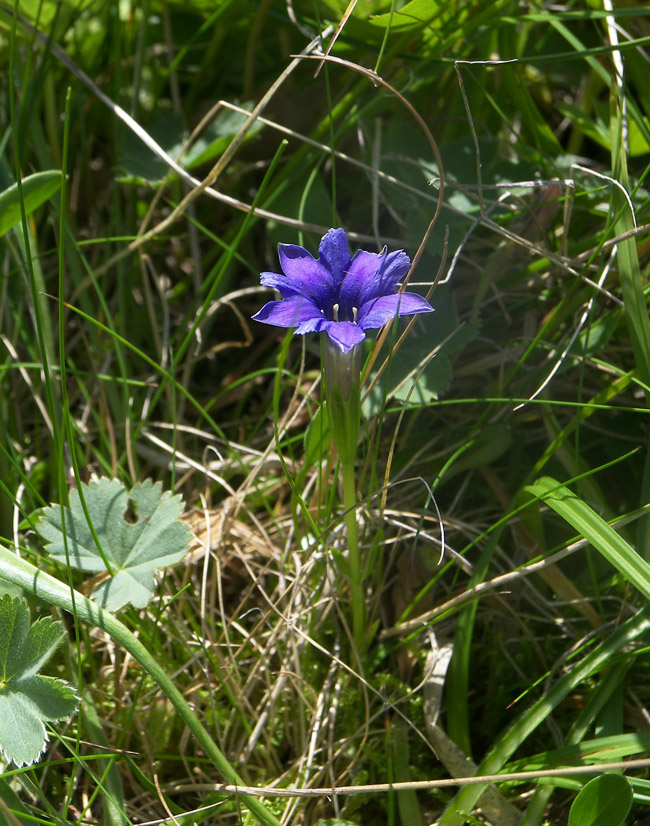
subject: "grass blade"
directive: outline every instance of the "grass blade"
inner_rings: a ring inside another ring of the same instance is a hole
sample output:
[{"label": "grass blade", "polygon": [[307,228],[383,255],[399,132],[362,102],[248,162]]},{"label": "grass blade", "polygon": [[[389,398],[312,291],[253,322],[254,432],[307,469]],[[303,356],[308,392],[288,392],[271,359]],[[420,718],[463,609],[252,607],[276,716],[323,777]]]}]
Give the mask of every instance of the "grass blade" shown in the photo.
[{"label": "grass blade", "polygon": [[543,477],[524,489],[546,503],[552,508],[582,536],[586,539],[633,585],[645,596],[650,599],[650,565],[604,520],[591,508],[566,487],[550,477]]}]

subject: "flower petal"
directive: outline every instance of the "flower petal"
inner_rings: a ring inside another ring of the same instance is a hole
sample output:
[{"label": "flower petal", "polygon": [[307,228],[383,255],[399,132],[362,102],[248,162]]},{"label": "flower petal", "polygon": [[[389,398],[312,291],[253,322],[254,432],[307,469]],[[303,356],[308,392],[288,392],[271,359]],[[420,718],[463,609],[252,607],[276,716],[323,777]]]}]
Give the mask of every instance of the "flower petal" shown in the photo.
[{"label": "flower petal", "polygon": [[359,308],[365,302],[378,297],[394,293],[400,280],[408,273],[411,265],[410,259],[402,249],[389,253],[385,250],[380,254],[363,251],[358,251],[353,258],[341,288],[340,305],[350,310],[353,306]]},{"label": "flower petal", "polygon": [[433,308],[423,297],[415,293],[407,292],[402,292],[396,294],[375,298],[363,304],[359,310],[357,322],[363,330],[380,328],[395,317],[429,312],[433,312]]},{"label": "flower petal", "polygon": [[285,298],[294,295],[302,294],[300,290],[296,288],[295,284],[284,275],[270,272],[262,272],[260,279],[262,285],[277,290]]},{"label": "flower petal", "polygon": [[322,237],[319,247],[319,262],[323,264],[330,272],[335,283],[339,284],[343,279],[346,271],[350,262],[349,244],[346,233],[342,228],[337,229],[331,229]]},{"label": "flower petal", "polygon": [[354,347],[362,342],[365,338],[365,332],[356,324],[349,321],[336,322],[332,321],[325,321],[320,327],[321,331],[325,331],[331,340],[343,353],[347,353]]},{"label": "flower petal", "polygon": [[319,309],[312,300],[302,295],[293,295],[278,301],[268,302],[259,312],[254,315],[252,319],[271,325],[283,327],[298,327],[314,319],[322,319],[323,317]]},{"label": "flower petal", "polygon": [[378,272],[381,266],[382,256],[375,253],[359,250],[355,254],[351,261],[341,287],[339,303],[341,307],[345,308],[347,313],[352,316],[351,307],[360,307],[362,303],[362,297],[366,292],[371,290],[377,278]]},{"label": "flower petal", "polygon": [[365,292],[361,294],[360,302],[363,303],[373,298],[394,293],[398,284],[407,274],[411,266],[411,260],[403,249],[387,253],[386,248],[381,255],[382,260],[375,277]]},{"label": "flower petal", "polygon": [[295,335],[304,335],[313,332],[319,332],[327,322],[327,320],[323,314],[319,313],[318,317],[314,316],[301,323],[294,332]]},{"label": "flower petal", "polygon": [[313,300],[320,308],[328,309],[335,300],[335,286],[333,277],[326,267],[320,263],[305,249],[297,245],[287,244],[278,244],[278,250],[281,267],[288,281],[285,291],[292,289],[295,294],[301,294]]}]

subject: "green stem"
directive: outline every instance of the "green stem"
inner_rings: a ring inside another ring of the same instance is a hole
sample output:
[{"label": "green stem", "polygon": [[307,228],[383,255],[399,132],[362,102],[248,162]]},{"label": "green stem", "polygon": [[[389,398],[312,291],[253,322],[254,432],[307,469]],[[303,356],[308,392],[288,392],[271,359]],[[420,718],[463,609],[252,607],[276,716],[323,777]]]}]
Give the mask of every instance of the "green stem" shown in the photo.
[{"label": "green stem", "polygon": [[341,462],[343,485],[343,497],[349,554],[350,592],[352,611],[352,618],[353,638],[357,647],[361,652],[363,639],[365,632],[365,606],[361,565],[358,537],[358,528],[356,511],[357,503],[355,465],[353,462]]},{"label": "green stem", "polygon": [[[170,678],[147,649],[121,621],[88,598],[4,548],[0,545],[0,573],[3,578],[19,586],[44,601],[58,606],[78,617],[104,630],[136,659],[143,669],[148,672],[168,698],[227,784],[243,786],[244,782],[220,750]],[[241,794],[241,798],[264,826],[280,826],[279,821],[269,812],[261,801],[251,795]]]}]

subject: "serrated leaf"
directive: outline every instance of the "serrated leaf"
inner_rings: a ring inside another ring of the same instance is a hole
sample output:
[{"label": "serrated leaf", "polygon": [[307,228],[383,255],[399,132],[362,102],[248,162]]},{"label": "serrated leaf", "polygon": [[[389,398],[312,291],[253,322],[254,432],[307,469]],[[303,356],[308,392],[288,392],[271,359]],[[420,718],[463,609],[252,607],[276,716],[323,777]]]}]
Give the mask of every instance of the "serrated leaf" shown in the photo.
[{"label": "serrated leaf", "polygon": [[71,711],[70,703],[73,702],[72,711],[76,705],[77,694],[71,685],[60,679],[42,675],[36,675],[24,679],[16,680],[15,685],[23,691],[29,698],[31,706],[37,709],[43,720],[51,722],[69,717]]},{"label": "serrated leaf", "polygon": [[[84,499],[102,551],[98,547],[84,513],[78,490],[71,491],[69,510],[52,505],[43,511],[38,530],[47,543],[45,548],[57,561],[88,571],[102,573],[107,571],[102,554],[108,561],[113,575],[93,589],[93,597],[105,608],[114,612],[128,603],[142,609],[153,596],[155,572],[181,560],[186,554],[191,536],[189,528],[178,520],[184,506],[181,497],[162,491],[161,483],[139,482],[129,491],[117,480],[103,479],[83,486]],[[135,521],[129,521],[125,518],[130,509],[136,513]]]},{"label": "serrated leaf", "polygon": [[62,624],[48,617],[31,624],[29,610],[25,599],[8,595],[0,597],[0,753],[18,767],[34,763],[43,751],[48,739],[44,722],[66,719],[75,711],[78,697],[71,685],[61,680],[35,673],[52,655],[65,636]]},{"label": "serrated leaf", "polygon": [[23,600],[7,595],[0,599],[0,682],[5,683],[12,679],[24,679],[36,673],[52,655],[61,642],[65,634],[61,623],[48,617],[39,620],[29,627],[29,612]]},{"label": "serrated leaf", "polygon": [[62,173],[58,170],[51,170],[33,174],[22,180],[20,192],[16,182],[0,194],[0,237],[21,222],[21,211],[20,207],[21,191],[26,215],[28,216],[44,203],[60,188],[62,180]]},{"label": "serrated leaf", "polygon": [[50,658],[62,640],[64,632],[60,623],[50,618],[43,618],[34,623],[29,630],[21,648],[12,648],[8,653],[6,664],[7,670],[13,669],[7,676],[14,676],[22,680],[28,678],[37,673],[40,669]]},{"label": "serrated leaf", "polygon": [[632,804],[633,794],[629,781],[624,776],[615,774],[604,774],[589,781],[576,797],[570,810],[568,826],[621,826],[627,816]]},{"label": "serrated leaf", "polygon": [[462,350],[477,334],[479,322],[475,320],[459,325],[449,292],[441,287],[434,296],[435,314],[420,317],[398,351],[392,354],[390,366],[362,404],[363,415],[369,417],[379,413],[383,398],[399,400],[414,405],[424,405],[436,400],[445,392],[451,381],[452,368],[449,356]]}]

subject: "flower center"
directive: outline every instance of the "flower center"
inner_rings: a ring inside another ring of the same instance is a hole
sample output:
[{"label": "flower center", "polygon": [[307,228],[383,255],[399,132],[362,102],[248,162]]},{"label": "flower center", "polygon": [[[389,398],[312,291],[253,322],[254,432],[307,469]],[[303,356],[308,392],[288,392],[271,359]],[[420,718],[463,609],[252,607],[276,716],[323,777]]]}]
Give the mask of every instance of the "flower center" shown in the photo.
[{"label": "flower center", "polygon": [[351,308],[344,305],[343,307],[338,303],[333,303],[331,313],[332,320],[336,322],[343,321],[352,321],[353,323],[357,323],[358,312],[358,308],[353,306]]}]

